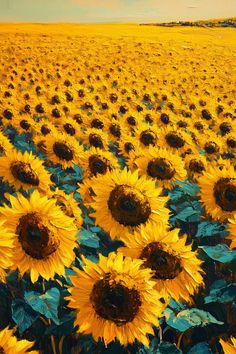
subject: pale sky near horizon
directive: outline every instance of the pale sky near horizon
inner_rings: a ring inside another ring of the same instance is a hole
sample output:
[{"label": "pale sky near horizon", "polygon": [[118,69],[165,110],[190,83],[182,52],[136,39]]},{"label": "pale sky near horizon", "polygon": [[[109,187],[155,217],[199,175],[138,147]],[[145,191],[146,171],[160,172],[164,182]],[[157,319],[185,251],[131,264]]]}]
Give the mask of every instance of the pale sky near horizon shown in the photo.
[{"label": "pale sky near horizon", "polygon": [[78,22],[82,23],[101,22],[140,22],[182,20],[191,20],[230,17],[236,16],[236,0],[0,0],[0,22]]}]

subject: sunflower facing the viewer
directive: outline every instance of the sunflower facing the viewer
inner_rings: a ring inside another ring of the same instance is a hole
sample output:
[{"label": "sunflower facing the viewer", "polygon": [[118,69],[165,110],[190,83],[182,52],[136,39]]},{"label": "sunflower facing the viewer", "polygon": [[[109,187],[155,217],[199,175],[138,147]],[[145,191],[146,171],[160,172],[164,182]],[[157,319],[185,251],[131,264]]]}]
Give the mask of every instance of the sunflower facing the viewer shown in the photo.
[{"label": "sunflower facing the viewer", "polygon": [[178,237],[179,229],[168,231],[164,225],[160,225],[154,229],[150,226],[142,227],[137,231],[132,234],[127,233],[122,235],[121,239],[127,247],[123,247],[118,250],[126,256],[144,260],[144,266],[150,268],[154,271],[153,278],[156,282],[155,288],[159,291],[163,291],[164,295],[174,298],[178,301],[180,300],[191,301],[191,296],[203,283],[203,279],[201,275],[201,262],[197,257],[196,252],[192,252],[192,245],[186,245],[186,236]]},{"label": "sunflower facing the viewer", "polygon": [[165,206],[168,199],[167,197],[161,197],[162,188],[157,188],[154,181],[148,180],[144,176],[140,177],[138,175],[138,170],[132,173],[126,169],[122,171],[118,170],[111,171],[94,181],[94,185],[92,187],[95,195],[91,204],[92,208],[95,210],[94,215],[97,224],[102,227],[108,232],[112,238],[117,238],[126,231],[130,230],[134,230],[143,224],[150,224],[155,225],[159,223],[165,223],[168,221],[169,211]]},{"label": "sunflower facing the viewer", "polygon": [[161,297],[159,293],[153,289],[155,282],[151,280],[151,269],[141,269],[142,260],[133,260],[128,257],[124,258],[122,254],[110,253],[107,258],[100,255],[98,265],[92,262],[83,258],[84,266],[84,271],[76,269],[76,275],[70,277],[73,285],[69,290],[71,295],[68,298],[70,307],[77,310],[75,324],[79,326],[78,332],[86,334],[91,333],[96,341],[103,339],[106,346],[117,337],[122,345],[126,345],[137,340],[147,346],[150,344],[146,334],[154,334],[152,326],[158,326],[158,317],[161,317],[165,306],[159,300]]},{"label": "sunflower facing the viewer", "polygon": [[135,162],[136,166],[139,168],[141,175],[146,175],[151,178],[159,184],[157,185],[167,188],[171,188],[175,180],[184,180],[186,177],[186,172],[183,161],[181,157],[165,149],[159,148],[149,147],[149,149],[145,150],[145,154],[142,156],[137,158]]},{"label": "sunflower facing the viewer", "polygon": [[17,191],[22,187],[23,189],[27,190],[31,188],[36,188],[40,190],[47,191],[52,183],[50,179],[50,175],[45,169],[42,161],[30,152],[25,151],[24,153],[16,150],[13,150],[6,152],[5,156],[0,157],[0,176],[2,176],[4,181],[14,186]]},{"label": "sunflower facing the viewer", "polygon": [[201,190],[200,193],[201,202],[202,202],[205,208],[207,213],[212,216],[213,219],[224,221],[228,219],[233,217],[236,212],[236,172],[232,166],[229,167],[227,166],[220,169],[213,166],[209,166],[207,171],[199,178],[198,183]]},{"label": "sunflower facing the viewer", "polygon": [[11,207],[5,206],[0,208],[0,218],[5,221],[5,225],[11,233],[15,234],[14,241],[13,269],[18,268],[21,275],[29,271],[32,283],[36,282],[40,275],[47,280],[53,278],[56,273],[63,276],[65,275],[64,267],[69,267],[74,259],[74,254],[73,250],[76,246],[76,235],[77,229],[74,224],[72,218],[68,217],[61,211],[59,206],[56,206],[56,199],[50,199],[46,196],[41,196],[37,190],[30,195],[29,200],[21,195],[17,197],[9,196]]}]

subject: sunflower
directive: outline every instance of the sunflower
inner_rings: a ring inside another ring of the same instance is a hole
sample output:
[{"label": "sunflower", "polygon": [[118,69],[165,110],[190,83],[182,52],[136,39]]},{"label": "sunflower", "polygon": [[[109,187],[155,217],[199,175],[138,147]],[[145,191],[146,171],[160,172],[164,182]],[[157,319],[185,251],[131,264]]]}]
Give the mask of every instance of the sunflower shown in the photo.
[{"label": "sunflower", "polygon": [[82,132],[81,133],[80,138],[82,142],[90,147],[93,147],[103,149],[107,149],[108,147],[109,137],[108,139],[108,134],[101,129],[91,128],[89,128]]},{"label": "sunflower", "polygon": [[56,133],[45,136],[45,147],[48,159],[52,162],[56,164],[60,164],[64,170],[65,168],[73,167],[73,163],[78,164],[80,157],[83,152],[83,148],[74,137],[68,135],[64,133]]},{"label": "sunflower", "polygon": [[229,219],[228,229],[229,233],[228,239],[232,240],[231,241],[231,243],[230,247],[232,248],[236,248],[236,212],[232,219]]},{"label": "sunflower", "polygon": [[1,132],[0,133],[0,156],[5,155],[5,154],[7,151],[11,151],[13,149],[13,145],[12,145],[7,137]]},{"label": "sunflower", "polygon": [[80,133],[81,128],[79,124],[72,118],[65,118],[67,119],[63,119],[63,121],[60,121],[59,130],[60,130],[66,134],[70,135],[68,136],[72,136],[76,138],[77,138],[80,136],[81,132]]},{"label": "sunflower", "polygon": [[133,173],[125,169],[123,171],[117,170],[111,171],[94,181],[93,189],[95,196],[93,197],[94,201],[91,205],[94,210],[95,210],[94,215],[97,224],[104,228],[106,231],[110,232],[110,236],[113,238],[119,237],[125,230],[134,230],[141,225],[150,223],[153,225],[163,222],[167,222],[169,214],[169,210],[165,206],[168,199],[167,197],[161,197],[162,188],[157,188],[154,181],[147,180],[144,176],[140,177],[138,175],[138,170]]},{"label": "sunflower", "polygon": [[236,354],[236,338],[232,337],[230,339],[231,342],[227,342],[222,339],[220,339],[220,343],[224,352],[224,354]]},{"label": "sunflower", "polygon": [[233,166],[218,168],[209,165],[208,170],[199,178],[198,183],[200,190],[200,194],[201,201],[205,208],[207,213],[212,216],[212,218],[217,220],[224,221],[228,219],[233,217],[236,212],[236,172]]},{"label": "sunflower", "polygon": [[31,133],[33,128],[34,128],[35,123],[33,119],[30,117],[23,117],[21,116],[14,120],[14,127],[18,132],[20,134],[27,133]]},{"label": "sunflower", "polygon": [[31,342],[27,340],[18,340],[14,335],[14,330],[7,327],[7,328],[4,329],[0,331],[0,353],[3,354],[28,354],[26,353],[34,354],[38,354],[39,352],[35,350],[30,350],[34,344],[34,342]]},{"label": "sunflower", "polygon": [[78,229],[82,226],[83,222],[82,216],[81,213],[82,213],[80,208],[75,200],[73,196],[73,194],[67,194],[62,190],[61,190],[57,188],[52,192],[51,191],[50,197],[56,199],[56,205],[59,206],[65,215],[73,219],[74,223]]},{"label": "sunflower", "polygon": [[161,296],[153,287],[155,283],[151,279],[151,270],[147,269],[141,268],[142,260],[133,260],[129,257],[123,258],[123,254],[110,253],[107,258],[101,255],[99,257],[99,263],[95,264],[90,261],[83,258],[84,264],[84,271],[75,268],[76,275],[70,277],[73,285],[69,290],[71,295],[68,298],[70,307],[77,310],[75,324],[79,326],[78,332],[86,334],[91,333],[95,341],[103,339],[106,346],[112,341],[117,338],[122,345],[126,345],[137,340],[147,346],[150,344],[146,334],[154,334],[152,326],[158,326],[158,317],[161,317],[164,306],[159,300]]},{"label": "sunflower", "polygon": [[184,158],[185,167],[188,173],[190,179],[191,178],[198,179],[204,172],[207,168],[207,162],[206,157],[198,153],[196,154],[194,154],[186,155]]},{"label": "sunflower", "polygon": [[205,133],[204,135],[200,134],[197,139],[199,143],[198,145],[199,147],[200,148],[205,151],[206,155],[210,158],[215,158],[220,155],[222,151],[222,147],[223,143],[222,142],[222,138],[219,137],[213,132],[209,133]]},{"label": "sunflower", "polygon": [[155,146],[158,145],[159,141],[159,129],[155,126],[150,126],[150,125],[146,123],[142,123],[134,130],[134,134],[142,147],[146,148],[151,145],[151,146]]},{"label": "sunflower", "polygon": [[154,271],[153,278],[156,282],[155,288],[159,291],[163,291],[164,294],[177,300],[191,301],[191,297],[198,288],[199,286],[203,285],[203,279],[201,275],[201,262],[197,257],[197,253],[192,251],[192,245],[186,245],[187,236],[179,237],[179,229],[175,229],[171,231],[167,230],[165,225],[161,224],[154,228],[150,225],[145,227],[141,226],[139,230],[134,232],[133,234],[127,233],[122,234],[121,239],[127,247],[123,247],[118,250],[126,256],[144,260],[144,266],[150,268]]},{"label": "sunflower", "polygon": [[118,161],[112,152],[96,148],[92,148],[89,150],[85,151],[80,160],[80,165],[84,172],[84,176],[85,178],[99,175],[100,174],[102,175],[111,170],[115,168],[119,167]]},{"label": "sunflower", "polygon": [[15,234],[14,240],[13,269],[18,268],[21,275],[29,271],[32,283],[36,282],[40,275],[47,280],[53,278],[56,273],[65,276],[64,266],[69,267],[74,259],[74,254],[73,250],[76,245],[76,241],[75,237],[77,230],[71,217],[66,216],[56,204],[55,199],[50,199],[46,196],[41,196],[36,189],[27,199],[21,195],[17,197],[10,196],[10,201],[11,207],[5,206],[0,208],[1,219],[5,220],[5,225],[11,233]]},{"label": "sunflower", "polygon": [[171,188],[175,180],[184,180],[186,177],[186,172],[183,161],[181,157],[163,148],[149,147],[145,152],[143,156],[137,158],[135,162],[136,165],[139,169],[141,175],[146,175],[151,178],[159,184],[157,185],[167,188]]},{"label": "sunflower", "polygon": [[136,150],[139,149],[139,143],[136,138],[131,135],[132,134],[127,134],[126,136],[122,137],[122,138],[118,143],[119,154],[120,153],[127,158],[128,157],[129,157],[131,152]]},{"label": "sunflower", "polygon": [[190,135],[183,130],[181,130],[176,126],[170,126],[163,128],[160,130],[158,143],[160,147],[165,147],[176,153],[180,154],[184,154],[185,152],[189,150],[193,151],[195,148],[194,144]]},{"label": "sunflower", "polygon": [[0,176],[2,176],[4,181],[14,186],[18,191],[21,187],[26,190],[32,188],[36,188],[40,190],[47,191],[49,187],[52,182],[51,182],[49,173],[44,169],[43,162],[30,152],[25,151],[24,153],[16,150],[12,150],[6,152],[5,156],[0,157]]},{"label": "sunflower", "polygon": [[1,235],[0,242],[0,281],[3,282],[5,281],[6,272],[4,271],[12,266],[13,262],[12,261],[13,254],[14,240],[14,234],[10,232],[9,231],[5,226],[4,221],[0,220],[0,231]]}]

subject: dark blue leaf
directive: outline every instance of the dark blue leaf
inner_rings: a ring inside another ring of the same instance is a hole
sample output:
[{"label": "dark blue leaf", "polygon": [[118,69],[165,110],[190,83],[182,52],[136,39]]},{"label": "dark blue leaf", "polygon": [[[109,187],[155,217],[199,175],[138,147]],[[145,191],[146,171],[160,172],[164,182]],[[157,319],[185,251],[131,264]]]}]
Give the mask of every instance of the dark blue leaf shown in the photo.
[{"label": "dark blue leaf", "polygon": [[38,293],[33,291],[27,292],[25,292],[24,297],[26,301],[33,309],[35,311],[43,315],[47,318],[52,320],[57,324],[59,324],[58,313],[58,308],[60,297],[60,291],[56,288],[51,288],[51,289],[46,292],[46,293],[42,295]]},{"label": "dark blue leaf", "polygon": [[82,245],[93,248],[98,248],[99,246],[99,240],[98,236],[94,233],[93,234],[90,230],[82,229],[78,235],[79,243]]},{"label": "dark blue leaf", "polygon": [[26,303],[22,300],[20,299],[16,299],[12,301],[11,310],[12,308],[12,317],[18,328],[20,333],[22,333],[27,329],[38,319],[39,315],[36,311],[35,311]]},{"label": "dark blue leaf", "polygon": [[218,261],[222,263],[226,263],[230,262],[235,259],[236,259],[236,250],[230,250],[228,246],[225,244],[219,244],[215,246],[202,246],[198,248],[202,248],[205,253],[212,259],[216,261]]},{"label": "dark blue leaf", "polygon": [[224,287],[212,289],[211,288],[209,296],[205,297],[204,301],[207,305],[207,303],[216,302],[224,303],[225,302],[230,302],[236,299],[236,283],[232,283]]},{"label": "dark blue leaf", "polygon": [[213,223],[206,221],[202,221],[204,222],[199,223],[196,235],[196,237],[209,237],[214,235],[219,234],[223,237],[227,235],[226,228],[226,226],[222,224],[218,223]]},{"label": "dark blue leaf", "polygon": [[176,315],[171,309],[167,308],[164,312],[166,319],[167,324],[171,327],[176,329],[181,332],[184,332],[189,329],[193,327],[202,326],[204,326],[211,323],[220,325],[224,323],[220,321],[219,321],[208,312],[195,308],[183,310]]},{"label": "dark blue leaf", "polygon": [[205,342],[201,342],[197,344],[190,349],[187,353],[188,354],[212,354],[212,352],[210,348],[209,347],[208,343]]}]

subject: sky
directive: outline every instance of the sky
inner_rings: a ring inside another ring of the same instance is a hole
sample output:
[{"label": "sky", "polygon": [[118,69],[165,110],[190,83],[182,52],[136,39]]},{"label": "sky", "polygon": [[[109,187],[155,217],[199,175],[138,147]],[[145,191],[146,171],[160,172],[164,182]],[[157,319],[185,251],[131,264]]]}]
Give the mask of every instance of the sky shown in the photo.
[{"label": "sky", "polygon": [[108,22],[155,22],[166,21],[191,20],[230,17],[236,16],[236,0],[0,0],[0,22],[74,22],[85,23]]}]

